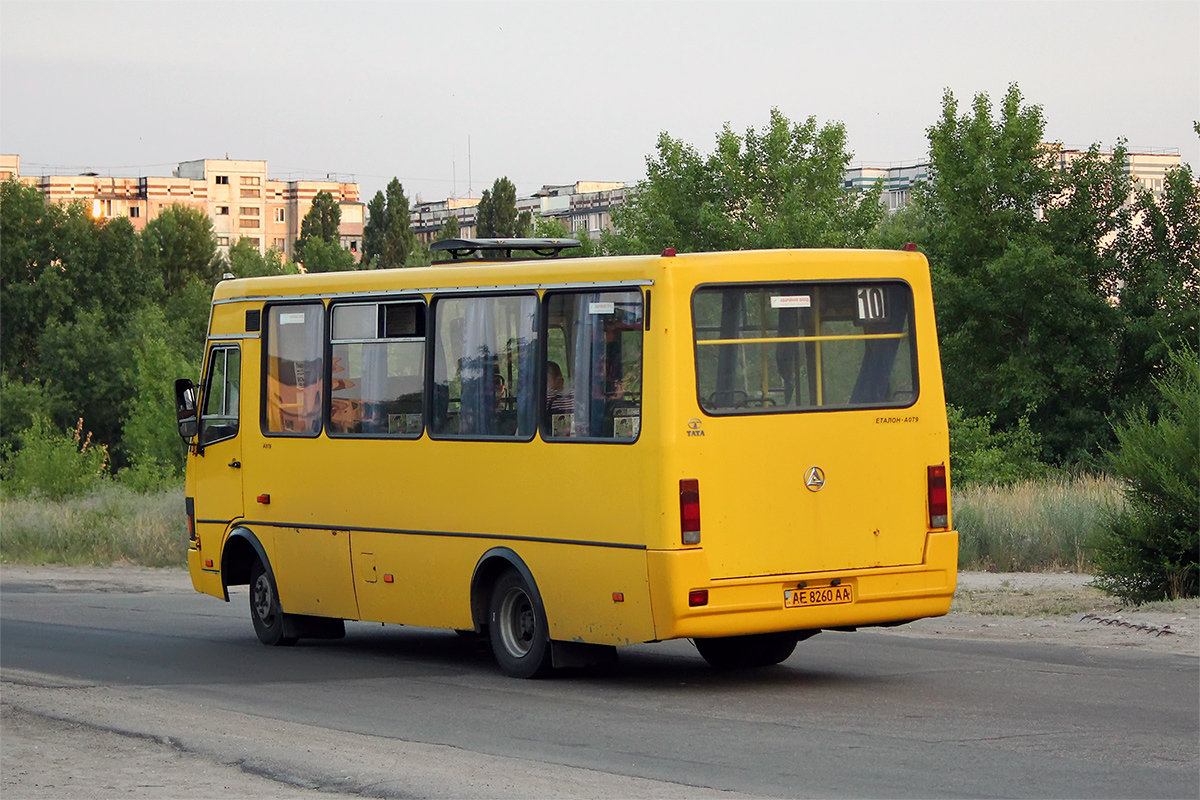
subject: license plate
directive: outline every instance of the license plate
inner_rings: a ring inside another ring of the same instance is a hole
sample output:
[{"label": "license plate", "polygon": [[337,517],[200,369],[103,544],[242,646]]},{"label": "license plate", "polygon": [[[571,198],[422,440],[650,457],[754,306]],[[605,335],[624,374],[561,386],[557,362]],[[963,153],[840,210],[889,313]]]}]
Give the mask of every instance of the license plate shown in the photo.
[{"label": "license plate", "polygon": [[852,591],[850,585],[841,585],[837,586],[815,587],[799,589],[784,589],[784,606],[789,608],[839,604],[853,603]]}]

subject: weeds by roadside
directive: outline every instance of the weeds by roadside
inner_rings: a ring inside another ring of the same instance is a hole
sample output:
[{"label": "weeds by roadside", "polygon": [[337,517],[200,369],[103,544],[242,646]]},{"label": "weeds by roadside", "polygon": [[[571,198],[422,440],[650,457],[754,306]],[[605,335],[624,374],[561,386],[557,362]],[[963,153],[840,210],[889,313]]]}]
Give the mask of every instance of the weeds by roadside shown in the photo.
[{"label": "weeds by roadside", "polygon": [[59,563],[73,565],[125,562],[145,566],[183,566],[186,562],[187,539],[182,487],[150,493],[140,493],[120,484],[106,481],[84,494],[55,501],[45,497],[21,495],[6,491],[0,497],[0,562],[35,564]]},{"label": "weeds by roadside", "polygon": [[1120,509],[1123,505],[1120,482],[1106,476],[1081,475],[1038,481],[1029,481],[1008,486],[971,486],[953,491],[954,523],[960,534],[959,568],[1000,572],[1066,570],[1091,573],[1093,566],[1087,546],[1102,523],[1107,509]]}]

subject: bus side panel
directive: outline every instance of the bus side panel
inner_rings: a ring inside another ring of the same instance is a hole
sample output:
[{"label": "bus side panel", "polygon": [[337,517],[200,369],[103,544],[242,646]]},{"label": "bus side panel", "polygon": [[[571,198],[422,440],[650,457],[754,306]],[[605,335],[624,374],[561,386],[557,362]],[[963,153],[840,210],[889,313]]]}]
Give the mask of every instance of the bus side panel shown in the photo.
[{"label": "bus side panel", "polygon": [[347,531],[291,528],[277,528],[274,533],[276,554],[273,565],[281,605],[289,613],[348,619],[358,619],[359,612],[349,568],[342,568],[350,562],[350,535]]},{"label": "bus side panel", "polygon": [[547,543],[366,532],[352,533],[356,593],[362,620],[430,627],[468,629],[473,627],[469,588],[477,563],[486,551],[499,545],[514,550],[530,569],[546,609],[551,638],[600,644],[622,645],[654,639],[644,550],[592,547]]},{"label": "bus side panel", "polygon": [[626,645],[655,639],[645,552],[641,550],[530,543],[519,551],[534,575],[546,610],[551,639],[610,645]]},{"label": "bus side panel", "polygon": [[470,582],[476,563],[485,548],[475,539],[382,532],[355,532],[351,533],[354,584],[361,619],[366,621],[461,629],[473,629],[470,597]]}]

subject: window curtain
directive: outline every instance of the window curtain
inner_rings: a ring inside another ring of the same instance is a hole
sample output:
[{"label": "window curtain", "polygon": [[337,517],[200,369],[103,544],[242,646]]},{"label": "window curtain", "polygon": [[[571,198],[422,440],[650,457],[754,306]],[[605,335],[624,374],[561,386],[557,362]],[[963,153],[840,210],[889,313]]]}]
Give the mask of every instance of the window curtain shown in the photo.
[{"label": "window curtain", "polygon": [[498,362],[495,345],[496,335],[495,315],[497,307],[497,298],[476,298],[465,301],[465,313],[463,331],[463,352],[461,362],[461,382],[462,390],[460,435],[487,435],[492,433],[496,416],[496,393],[495,382],[498,375]]},{"label": "window curtain", "polygon": [[577,294],[575,311],[573,364],[574,398],[574,417],[575,435],[581,437],[602,436],[605,410],[605,328],[602,315],[590,314],[589,304],[599,301],[600,294]]},{"label": "window curtain", "polygon": [[388,356],[389,345],[385,343],[363,344],[363,368],[361,393],[362,407],[362,433],[386,433],[385,405],[388,400],[389,387]]}]

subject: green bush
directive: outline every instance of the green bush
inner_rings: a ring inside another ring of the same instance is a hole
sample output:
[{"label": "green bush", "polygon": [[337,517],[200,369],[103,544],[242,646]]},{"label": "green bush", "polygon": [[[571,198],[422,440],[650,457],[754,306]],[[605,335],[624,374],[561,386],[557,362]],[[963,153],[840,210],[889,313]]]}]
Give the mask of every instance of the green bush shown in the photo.
[{"label": "green bush", "polygon": [[93,445],[91,432],[84,435],[82,417],[73,431],[58,432],[46,418],[35,414],[31,427],[21,433],[22,447],[14,453],[7,449],[1,475],[7,490],[20,494],[42,496],[52,500],[58,500],[84,493],[107,480],[108,470],[108,452],[105,446]]},{"label": "green bush", "polygon": [[1162,400],[1157,418],[1152,420],[1143,407],[1127,415],[1123,422],[1114,426],[1120,447],[1111,460],[1111,472],[1125,482],[1125,508],[1113,511],[1096,543],[1097,586],[1131,603],[1198,595],[1198,551],[1200,547],[1200,358],[1189,347],[1170,355],[1171,368],[1165,378],[1154,381]]},{"label": "green bush", "polygon": [[997,418],[992,414],[976,417],[967,416],[959,407],[947,406],[950,438],[951,478],[955,485],[1009,485],[1046,476],[1048,468],[1039,458],[1042,447],[1040,435],[1030,429],[1028,417],[1021,417],[1016,430],[992,432]]}]

